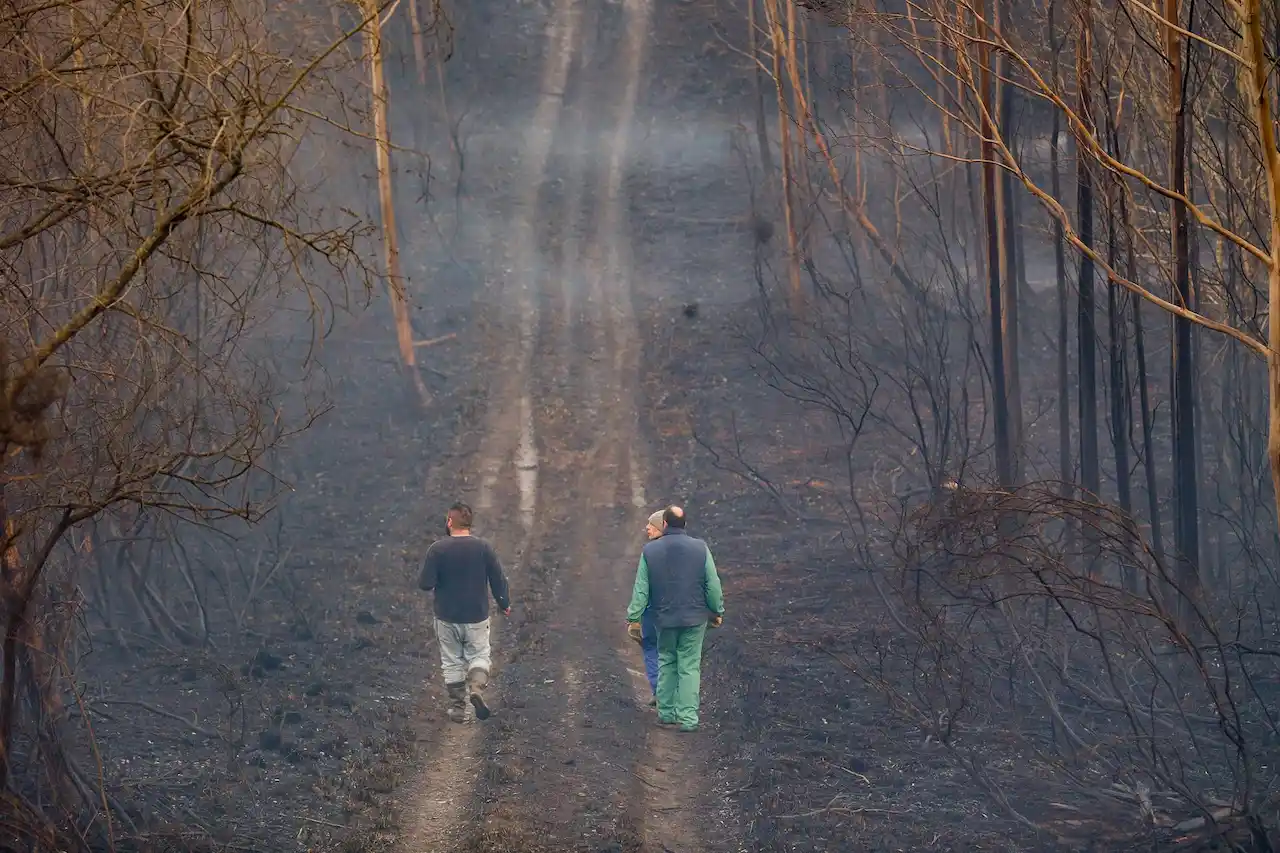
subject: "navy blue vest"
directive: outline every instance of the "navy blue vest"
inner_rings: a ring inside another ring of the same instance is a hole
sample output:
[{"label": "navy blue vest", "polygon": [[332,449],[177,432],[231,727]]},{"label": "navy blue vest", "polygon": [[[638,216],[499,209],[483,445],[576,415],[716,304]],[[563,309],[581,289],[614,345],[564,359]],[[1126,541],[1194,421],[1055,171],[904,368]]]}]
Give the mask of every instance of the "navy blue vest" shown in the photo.
[{"label": "navy blue vest", "polygon": [[689,536],[684,529],[668,528],[663,536],[646,544],[642,553],[648,569],[649,587],[649,606],[657,628],[694,627],[707,621],[710,614],[706,600],[706,574],[705,570],[708,548],[702,540]]}]

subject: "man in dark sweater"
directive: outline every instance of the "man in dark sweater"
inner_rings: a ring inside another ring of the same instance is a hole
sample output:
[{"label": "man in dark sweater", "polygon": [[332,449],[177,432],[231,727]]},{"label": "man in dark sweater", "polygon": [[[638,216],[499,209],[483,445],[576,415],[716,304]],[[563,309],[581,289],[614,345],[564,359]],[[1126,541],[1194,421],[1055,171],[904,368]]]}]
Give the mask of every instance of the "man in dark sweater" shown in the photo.
[{"label": "man in dark sweater", "polygon": [[705,542],[686,534],[686,514],[681,507],[671,505],[663,514],[663,536],[644,545],[639,563],[631,601],[627,611],[628,631],[634,639],[642,636],[641,617],[650,608],[658,632],[658,655],[657,708],[660,725],[678,725],[683,732],[697,731],[699,723],[700,668],[703,642],[708,625],[718,627],[723,622],[724,604],[721,583],[710,551]]},{"label": "man in dark sweater", "polygon": [[468,699],[479,719],[486,719],[490,713],[483,696],[491,666],[490,633],[488,595],[490,591],[504,615],[511,613],[508,586],[497,554],[488,542],[471,534],[473,515],[471,507],[457,502],[449,509],[446,521],[448,536],[433,543],[426,554],[419,582],[420,589],[434,592],[435,625],[440,647],[442,667],[449,698],[448,717],[459,724],[466,721]]}]

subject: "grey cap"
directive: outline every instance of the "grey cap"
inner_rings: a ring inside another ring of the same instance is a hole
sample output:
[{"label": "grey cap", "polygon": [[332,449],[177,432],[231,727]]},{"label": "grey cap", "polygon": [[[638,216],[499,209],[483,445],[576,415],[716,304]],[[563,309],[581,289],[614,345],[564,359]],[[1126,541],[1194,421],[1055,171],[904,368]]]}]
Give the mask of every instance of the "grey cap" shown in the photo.
[{"label": "grey cap", "polygon": [[651,525],[657,529],[662,530],[664,526],[664,514],[665,510],[660,510],[652,513],[648,520],[648,524]]}]

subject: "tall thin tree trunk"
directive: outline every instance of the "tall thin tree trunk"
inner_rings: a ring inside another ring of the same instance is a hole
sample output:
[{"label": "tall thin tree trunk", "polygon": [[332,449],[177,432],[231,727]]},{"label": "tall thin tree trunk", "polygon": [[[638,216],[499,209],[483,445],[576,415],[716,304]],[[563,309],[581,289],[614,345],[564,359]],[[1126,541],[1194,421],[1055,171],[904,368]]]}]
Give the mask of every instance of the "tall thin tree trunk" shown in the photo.
[{"label": "tall thin tree trunk", "polygon": [[[1199,541],[1196,466],[1193,370],[1191,355],[1191,321],[1175,316],[1173,349],[1172,438],[1175,506],[1174,549],[1178,564],[1178,583],[1183,596],[1196,595],[1199,585]],[[1174,193],[1185,196],[1187,192],[1187,171],[1186,108],[1183,88],[1182,35],[1170,26],[1166,31],[1169,66],[1169,112],[1172,122],[1171,183]],[[1184,205],[1175,200],[1171,202],[1172,228],[1172,250],[1174,265],[1175,302],[1189,308],[1192,304],[1188,239],[1188,215]],[[1165,0],[1166,19],[1175,24],[1180,21],[1180,0]]]},{"label": "tall thin tree trunk", "polygon": [[[1010,170],[1001,169],[997,201],[1000,210],[1001,278],[1003,357],[1006,380],[1007,407],[1009,419],[1010,482],[1019,481],[1023,457],[1023,420],[1019,361],[1020,355],[1018,274],[1018,243],[1021,238],[1015,216],[1014,194],[1015,186]],[[1000,134],[1010,147],[1016,146],[1016,131],[1013,123],[1014,87],[1008,80],[1009,63],[1002,52],[1000,58]],[[1004,0],[1003,10],[997,1],[996,14],[1010,15],[1009,0]]]},{"label": "tall thin tree trunk", "polygon": [[768,186],[775,171],[770,145],[765,107],[764,82],[764,74],[759,51],[756,9],[759,0],[748,0],[749,50],[753,68],[752,73],[753,97],[755,104],[755,120],[757,141],[763,174],[764,185]]},{"label": "tall thin tree trunk", "polygon": [[[1247,498],[1245,488],[1244,467],[1246,447],[1243,436],[1247,415],[1245,407],[1246,381],[1243,371],[1241,347],[1230,345],[1227,351],[1226,368],[1227,378],[1223,385],[1222,428],[1229,440],[1220,441],[1222,481],[1228,472],[1235,481],[1229,485],[1238,504],[1236,510],[1243,519]],[[1238,328],[1241,320],[1236,301],[1239,293],[1238,254],[1235,248],[1224,240],[1219,247],[1221,268],[1225,270],[1225,282],[1227,323]],[[1224,130],[1222,143],[1224,184],[1229,187],[1233,185],[1234,173],[1233,130],[1228,126]],[[1232,228],[1235,221],[1233,195],[1226,192],[1224,203],[1224,224]],[[1231,573],[1224,554],[1219,559],[1220,581],[1225,582],[1230,591]],[[1220,552],[1224,552],[1230,535],[1227,523],[1220,520]],[[1223,505],[1229,505],[1229,499],[1221,498]],[[1224,489],[1228,483],[1219,483]]]},{"label": "tall thin tree trunk", "polygon": [[408,0],[408,4],[415,58],[415,62],[419,83],[425,92],[426,87],[427,59],[417,0]]},{"label": "tall thin tree trunk", "polygon": [[[1232,534],[1231,526],[1225,519],[1232,510],[1230,496],[1239,486],[1230,479],[1237,467],[1234,457],[1237,449],[1232,440],[1233,430],[1241,415],[1237,408],[1240,390],[1239,359],[1239,347],[1228,344],[1223,367],[1224,376],[1219,389],[1219,427],[1221,438],[1217,443],[1216,453],[1217,471],[1213,478],[1215,501],[1218,511],[1214,538],[1215,546],[1215,557],[1210,577],[1215,587],[1230,590],[1231,574],[1227,553]],[[1228,298],[1227,321],[1239,324],[1239,317],[1231,307],[1232,303]],[[1230,294],[1232,285],[1231,275],[1228,270],[1225,284]],[[1243,513],[1236,509],[1237,517],[1243,518]]]},{"label": "tall thin tree trunk", "polygon": [[1271,66],[1263,39],[1263,12],[1261,0],[1241,0],[1243,56],[1248,65],[1246,77],[1248,83],[1251,112],[1259,134],[1266,178],[1270,233],[1268,268],[1268,393],[1268,424],[1267,455],[1270,462],[1278,524],[1280,521],[1280,152],[1277,152],[1269,85]]},{"label": "tall thin tree trunk", "polygon": [[[1145,478],[1152,546],[1157,560],[1163,565],[1165,558],[1154,446],[1154,432],[1153,415],[1149,395],[1150,382],[1147,367],[1144,333],[1141,312],[1142,299],[1132,299],[1132,306],[1135,352],[1141,423]],[[1137,281],[1137,266],[1134,247],[1134,232],[1126,201],[1121,195],[1121,210],[1126,232],[1126,274],[1130,281]]]},{"label": "tall thin tree trunk", "polygon": [[[1163,565],[1165,559],[1154,442],[1154,424],[1149,392],[1150,382],[1147,366],[1141,299],[1131,299],[1134,343],[1143,459],[1152,547],[1157,560]],[[1121,226],[1124,234],[1125,274],[1129,281],[1138,282],[1137,257],[1135,247],[1136,231],[1126,193],[1121,186],[1117,195]],[[1121,371],[1125,378],[1124,415],[1127,426],[1131,413],[1128,400],[1127,363]],[[1118,157],[1122,156],[1118,127],[1112,137],[1112,147]],[[1123,454],[1127,464],[1128,448],[1127,435]],[[1125,488],[1129,487],[1126,467]],[[1117,333],[1113,322],[1113,339]],[[1110,263],[1115,268],[1115,258]],[[1116,456],[1119,464],[1120,451]],[[1120,308],[1123,313],[1123,301]]]},{"label": "tall thin tree trunk", "polygon": [[[1097,495],[1100,490],[1100,472],[1098,438],[1098,405],[1094,278],[1095,266],[1090,256],[1081,255],[1078,288],[1079,409],[1081,444],[1081,484],[1088,494]],[[1080,117],[1090,133],[1093,127],[1091,102],[1092,76],[1092,19],[1091,0],[1081,2],[1081,31],[1078,44],[1077,67]],[[1091,248],[1094,244],[1093,180],[1086,158],[1080,153],[1085,145],[1077,143],[1077,197],[1078,233],[1082,243]],[[1090,555],[1090,571],[1096,568]]]},{"label": "tall thin tree trunk", "polygon": [[782,195],[788,254],[788,272],[791,302],[794,310],[800,309],[801,293],[799,254],[793,196],[794,171],[792,161],[791,112],[788,108],[786,77],[783,65],[788,54],[788,37],[784,30],[777,4],[780,0],[765,0],[765,8],[771,35],[773,55],[773,68],[777,94],[780,136]]},{"label": "tall thin tree trunk", "polygon": [[[1002,256],[1000,242],[1000,221],[994,145],[992,141],[995,131],[991,118],[995,104],[991,80],[990,51],[986,46],[988,39],[984,37],[980,61],[982,111],[982,162],[984,218],[986,226],[988,294],[988,306],[990,317],[990,372],[992,381],[993,413],[997,478],[1002,485],[1008,486],[1013,483],[1013,475],[1005,362],[1002,284]],[[980,26],[985,37],[989,26],[984,0],[979,0]]]},{"label": "tall thin tree trunk", "polygon": [[[1130,407],[1127,356],[1127,343],[1124,332],[1127,296],[1116,283],[1109,281],[1107,294],[1109,377],[1109,388],[1112,446],[1114,455],[1118,505],[1127,517],[1132,517],[1133,511],[1128,451]],[[1114,211],[1109,203],[1108,208],[1108,264],[1113,269],[1118,268],[1118,244],[1116,232],[1117,225]],[[1122,565],[1124,586],[1131,592],[1137,592],[1137,578],[1133,565]]]},{"label": "tall thin tree trunk", "polygon": [[[1127,518],[1133,518],[1129,449],[1131,406],[1127,357],[1126,312],[1127,294],[1112,277],[1108,275],[1107,294],[1109,392],[1111,436],[1117,491],[1117,503]],[[1125,187],[1122,181],[1113,177],[1108,186],[1109,191],[1106,197],[1107,244],[1107,265],[1110,270],[1118,269],[1120,249],[1119,229],[1128,225],[1123,216],[1117,223],[1117,206],[1123,204]],[[1104,73],[1105,125],[1111,154],[1118,159],[1124,158],[1120,126],[1120,110],[1112,104],[1113,80],[1109,66]],[[1138,592],[1136,566],[1123,561],[1120,567],[1124,587],[1131,592]]]},{"label": "tall thin tree trunk", "polygon": [[[980,164],[977,168],[969,167],[964,169],[964,192],[968,210],[968,223],[970,232],[966,237],[977,247],[983,240],[985,236],[986,223],[980,198],[981,194],[981,181],[984,171]],[[987,252],[984,245],[980,250],[976,248],[973,254],[978,281],[987,281],[989,276]],[[980,159],[982,155],[982,141],[962,138],[960,143],[963,154],[972,159]]]},{"label": "tall thin tree trunk", "polygon": [[[1063,224],[1054,216],[1053,221],[1055,267],[1058,316],[1057,339],[1057,365],[1059,452],[1060,495],[1065,498],[1073,491],[1068,485],[1073,482],[1074,472],[1072,462],[1071,420],[1069,362],[1069,292],[1065,255],[1065,234]],[[1050,154],[1051,188],[1054,198],[1061,198],[1061,111],[1054,109],[1052,118]],[[1053,59],[1053,79],[1058,80],[1058,45],[1056,41],[1056,4],[1051,4],[1049,14],[1049,38]]]},{"label": "tall thin tree trunk", "polygon": [[381,32],[382,22],[376,0],[365,0],[365,14],[372,19],[368,26],[368,43],[369,53],[380,208],[384,241],[384,257],[388,279],[388,287],[393,313],[402,365],[423,400],[427,400],[427,393],[417,369],[404,283],[400,265],[391,173],[388,112],[388,95],[384,75]]},{"label": "tall thin tree trunk", "polygon": [[[1191,388],[1188,396],[1193,400],[1192,411],[1192,479],[1195,484],[1197,512],[1195,518],[1199,556],[1197,574],[1201,576],[1212,571],[1212,558],[1206,558],[1212,551],[1212,545],[1206,536],[1204,484],[1204,435],[1202,426],[1204,403],[1201,396],[1203,370],[1202,353],[1204,337],[1198,324],[1190,323],[1189,339]],[[1189,308],[1198,314],[1202,312],[1201,288],[1198,283],[1201,279],[1200,240],[1195,223],[1187,217]],[[1193,144],[1187,144],[1186,173],[1187,196],[1191,205],[1196,203],[1195,157]],[[1184,75],[1182,100],[1185,102],[1192,64],[1193,50],[1189,42],[1187,46],[1188,73]],[[1194,105],[1189,105],[1182,126],[1195,129]],[[1194,3],[1190,9],[1194,14]]]},{"label": "tall thin tree trunk", "polygon": [[[798,174],[798,185],[803,191],[799,209],[807,212],[800,221],[797,237],[798,254],[795,264],[796,271],[812,257],[810,242],[811,226],[816,210],[817,197],[811,176],[807,128],[820,126],[816,110],[816,102],[811,85],[808,53],[807,16],[797,18],[797,3],[789,2],[788,10],[787,68],[793,95],[793,102],[798,124],[797,132],[794,136],[795,154],[795,170]],[[799,42],[805,45],[805,62],[800,64],[797,47]],[[798,303],[803,301],[801,292],[797,289],[795,296]]]},{"label": "tall thin tree trunk", "polygon": [[[1065,230],[1060,220],[1054,216],[1053,223],[1057,304],[1057,370],[1060,479],[1057,492],[1064,503],[1075,494],[1072,455],[1069,361],[1070,334],[1069,296],[1065,254]],[[1055,107],[1052,118],[1050,156],[1051,186],[1054,198],[1061,198],[1061,112]],[[1049,10],[1049,42],[1053,57],[1053,80],[1058,81],[1058,45],[1056,41],[1056,4],[1051,0]],[[1068,562],[1075,551],[1076,531],[1069,513],[1063,513],[1064,551]],[[1070,742],[1056,720],[1050,719],[1053,742],[1060,752],[1070,749]],[[1053,608],[1047,595],[1043,604],[1043,625],[1046,632],[1051,629]]]}]

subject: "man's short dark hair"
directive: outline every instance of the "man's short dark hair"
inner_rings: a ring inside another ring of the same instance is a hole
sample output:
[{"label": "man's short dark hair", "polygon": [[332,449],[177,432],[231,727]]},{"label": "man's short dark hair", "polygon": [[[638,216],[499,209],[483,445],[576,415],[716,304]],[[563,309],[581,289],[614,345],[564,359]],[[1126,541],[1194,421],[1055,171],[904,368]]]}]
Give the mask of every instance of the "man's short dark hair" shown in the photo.
[{"label": "man's short dark hair", "polygon": [[470,530],[473,523],[473,512],[470,506],[462,502],[457,502],[450,507],[448,513],[448,517],[454,530]]},{"label": "man's short dark hair", "polygon": [[668,527],[676,529],[683,529],[686,525],[687,516],[681,509],[671,506],[665,510],[663,516],[664,524]]}]

